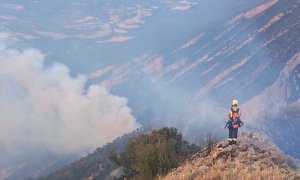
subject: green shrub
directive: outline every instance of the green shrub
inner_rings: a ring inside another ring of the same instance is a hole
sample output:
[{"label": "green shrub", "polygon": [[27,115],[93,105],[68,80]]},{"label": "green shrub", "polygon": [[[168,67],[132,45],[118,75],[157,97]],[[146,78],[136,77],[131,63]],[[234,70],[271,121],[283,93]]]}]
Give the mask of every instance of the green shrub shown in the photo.
[{"label": "green shrub", "polygon": [[171,169],[177,167],[180,160],[183,157],[200,149],[199,147],[193,144],[191,145],[186,141],[182,139],[182,134],[175,128],[164,127],[164,128],[158,130],[154,130],[147,134],[144,134],[130,140],[125,147],[125,151],[119,154],[112,153],[110,159],[118,165],[123,167],[124,176],[138,179],[152,179],[158,175],[156,174],[165,174]]}]

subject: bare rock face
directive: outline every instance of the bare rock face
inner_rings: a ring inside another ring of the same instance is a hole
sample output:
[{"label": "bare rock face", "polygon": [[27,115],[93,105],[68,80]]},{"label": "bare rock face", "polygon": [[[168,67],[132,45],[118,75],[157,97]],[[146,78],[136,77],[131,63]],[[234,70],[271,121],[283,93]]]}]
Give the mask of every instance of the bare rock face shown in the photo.
[{"label": "bare rock face", "polygon": [[261,134],[254,132],[244,133],[239,134],[237,145],[230,145],[225,141],[220,142],[212,146],[214,147],[204,149],[187,159],[185,164],[183,164],[169,173],[166,177],[162,178],[167,180],[188,179],[300,179],[300,174],[299,167],[299,162],[291,157],[286,155],[267,137]]}]

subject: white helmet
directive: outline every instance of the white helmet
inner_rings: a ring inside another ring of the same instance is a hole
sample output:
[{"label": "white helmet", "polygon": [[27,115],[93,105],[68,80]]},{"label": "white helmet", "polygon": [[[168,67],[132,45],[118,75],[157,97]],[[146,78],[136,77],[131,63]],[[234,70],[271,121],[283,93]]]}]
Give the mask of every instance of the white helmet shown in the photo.
[{"label": "white helmet", "polygon": [[235,99],[233,101],[232,99],[231,105],[233,106],[234,105],[238,105],[239,103],[239,101]]}]

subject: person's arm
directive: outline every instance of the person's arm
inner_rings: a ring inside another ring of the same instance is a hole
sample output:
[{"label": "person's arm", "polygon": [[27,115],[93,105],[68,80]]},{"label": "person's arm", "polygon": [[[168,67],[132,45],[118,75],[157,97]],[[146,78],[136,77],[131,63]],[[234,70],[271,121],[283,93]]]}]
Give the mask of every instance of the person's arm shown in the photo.
[{"label": "person's arm", "polygon": [[228,110],[226,114],[227,114],[228,119],[224,128],[227,128],[230,123],[232,114],[231,110]]},{"label": "person's arm", "polygon": [[229,121],[232,117],[232,111],[230,110],[228,110],[227,114]]}]

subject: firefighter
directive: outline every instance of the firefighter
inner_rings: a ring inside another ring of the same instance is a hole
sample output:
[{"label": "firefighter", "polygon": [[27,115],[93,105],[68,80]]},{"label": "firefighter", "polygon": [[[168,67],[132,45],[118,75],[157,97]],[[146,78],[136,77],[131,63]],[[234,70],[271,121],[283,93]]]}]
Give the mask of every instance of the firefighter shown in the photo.
[{"label": "firefighter", "polygon": [[227,115],[229,119],[228,120],[226,124],[225,128],[228,127],[229,133],[229,135],[228,140],[230,145],[236,145],[237,141],[238,128],[242,126],[243,124],[243,123],[240,119],[241,114],[241,110],[238,107],[239,101],[237,100],[233,100],[231,103],[231,107],[229,111],[228,109]]}]

